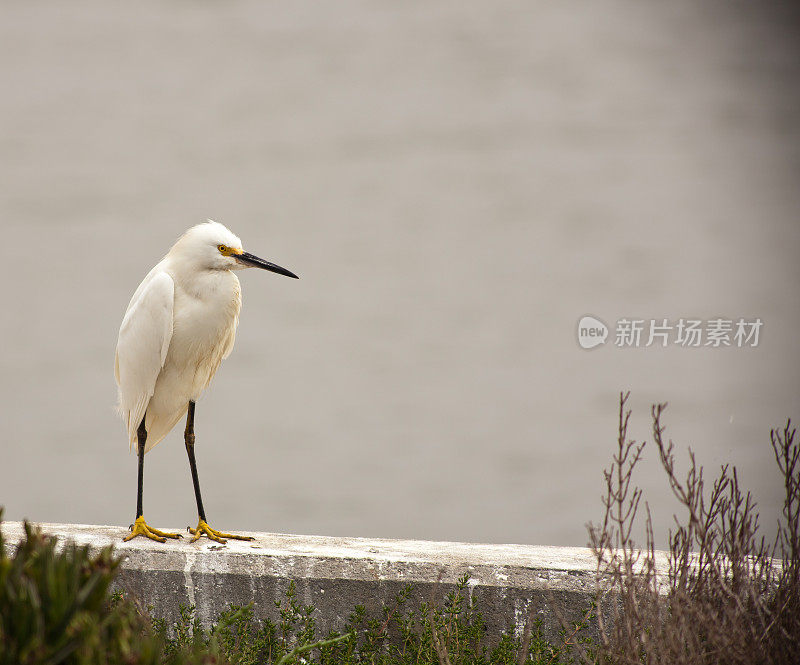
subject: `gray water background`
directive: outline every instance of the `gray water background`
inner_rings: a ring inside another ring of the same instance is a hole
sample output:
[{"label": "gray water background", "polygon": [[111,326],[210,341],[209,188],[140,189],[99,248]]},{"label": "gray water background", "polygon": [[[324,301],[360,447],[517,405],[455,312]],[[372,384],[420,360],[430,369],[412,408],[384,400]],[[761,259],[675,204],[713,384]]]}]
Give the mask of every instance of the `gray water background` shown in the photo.
[{"label": "gray water background", "polygon": [[[797,11],[788,3],[586,1],[582,2],[140,2],[134,6],[93,1],[2,4],[0,11],[0,498],[8,519],[129,525],[135,515],[136,463],[114,409],[113,355],[119,323],[135,286],[185,228],[210,217],[231,226],[249,250],[300,273],[298,282],[255,271],[242,274],[244,304],[236,348],[197,407],[197,453],[207,513],[217,528],[327,534],[582,545],[587,521],[601,518],[602,473],[615,446],[618,392],[631,389],[632,437],[649,439],[649,404],[669,400],[666,422],[684,463],[689,444],[710,472],[730,461],[759,501],[764,527],[772,529],[780,509],[780,488],[768,442],[770,428],[800,414],[800,218],[800,113]],[[604,319],[761,318],[764,323],[758,348],[579,348],[575,324],[586,313]],[[197,516],[180,432],[178,428],[145,459],[145,515],[154,526],[188,526]],[[650,445],[639,475],[663,544],[674,506]]]}]

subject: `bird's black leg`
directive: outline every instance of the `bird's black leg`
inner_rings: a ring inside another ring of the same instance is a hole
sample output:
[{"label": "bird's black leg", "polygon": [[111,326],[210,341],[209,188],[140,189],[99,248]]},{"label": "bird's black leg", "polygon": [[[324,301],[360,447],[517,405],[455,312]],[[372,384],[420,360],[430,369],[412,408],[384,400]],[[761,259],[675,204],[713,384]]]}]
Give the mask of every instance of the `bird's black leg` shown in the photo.
[{"label": "bird's black leg", "polygon": [[194,451],[195,436],[194,431],[194,424],[195,402],[190,400],[188,407],[186,425],[184,436],[186,449],[189,460],[198,512],[199,518],[204,521],[206,520],[201,494],[197,469]]},{"label": "bird's black leg", "polygon": [[147,434],[145,426],[145,422],[146,414],[144,415],[137,431],[138,449],[138,480],[137,503],[136,518],[143,517],[143,467]]},{"label": "bird's black leg", "polygon": [[138,479],[136,521],[131,527],[131,533],[123,540],[127,541],[137,536],[142,535],[159,542],[165,542],[166,538],[181,538],[180,534],[164,532],[148,526],[145,521],[143,515],[143,470],[147,433],[145,424],[146,412],[137,430],[138,456]]},{"label": "bird's black leg", "polygon": [[188,407],[186,425],[184,436],[186,448],[191,470],[199,518],[197,528],[188,530],[193,534],[192,542],[198,540],[202,535],[221,543],[225,543],[227,538],[242,540],[254,540],[253,537],[220,532],[210,527],[207,523],[201,496],[199,481],[194,451],[195,436],[194,427],[195,401],[190,401]]}]

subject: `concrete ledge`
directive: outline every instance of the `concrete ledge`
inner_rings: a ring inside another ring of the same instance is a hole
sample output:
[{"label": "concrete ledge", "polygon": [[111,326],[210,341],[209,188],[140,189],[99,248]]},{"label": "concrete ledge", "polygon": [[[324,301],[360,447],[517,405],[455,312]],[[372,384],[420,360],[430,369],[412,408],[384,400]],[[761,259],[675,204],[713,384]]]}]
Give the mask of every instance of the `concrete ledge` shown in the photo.
[{"label": "concrete ledge", "polygon": [[[118,580],[119,587],[142,601],[155,615],[174,621],[181,605],[195,605],[200,621],[207,626],[230,604],[254,603],[255,616],[277,619],[274,601],[283,599],[289,581],[295,581],[300,602],[317,607],[315,616],[320,634],[332,629],[341,630],[356,605],[364,605],[369,615],[378,617],[383,605],[389,605],[408,582],[415,585],[410,605],[433,598],[439,603],[465,573],[470,575],[469,594],[476,597],[490,637],[509,627],[521,628],[531,608],[543,621],[548,637],[554,637],[560,626],[558,617],[579,618],[595,598],[596,562],[587,548],[575,548],[309,536],[249,532],[255,542],[230,541],[223,546],[206,539],[191,544],[187,538],[162,544],[139,537],[125,544],[121,539],[129,532],[122,527],[41,523],[42,532],[94,548],[112,545],[125,557]],[[8,543],[13,546],[25,535],[21,522],[4,522],[1,527]]]}]

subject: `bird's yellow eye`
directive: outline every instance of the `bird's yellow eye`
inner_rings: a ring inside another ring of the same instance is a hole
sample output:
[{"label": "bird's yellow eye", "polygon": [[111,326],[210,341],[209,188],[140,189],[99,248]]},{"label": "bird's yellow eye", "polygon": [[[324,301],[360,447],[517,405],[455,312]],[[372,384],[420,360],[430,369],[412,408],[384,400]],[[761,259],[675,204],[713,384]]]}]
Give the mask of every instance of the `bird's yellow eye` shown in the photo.
[{"label": "bird's yellow eye", "polygon": [[228,250],[228,249],[225,245],[221,244],[219,245],[218,246],[218,250],[223,254],[227,254]]}]

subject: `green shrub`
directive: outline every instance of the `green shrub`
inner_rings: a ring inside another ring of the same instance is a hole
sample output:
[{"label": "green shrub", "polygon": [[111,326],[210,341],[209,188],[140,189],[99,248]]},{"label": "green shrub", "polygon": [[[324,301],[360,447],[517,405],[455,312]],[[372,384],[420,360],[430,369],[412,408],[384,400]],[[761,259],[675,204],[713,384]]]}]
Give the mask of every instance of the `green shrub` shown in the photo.
[{"label": "green shrub", "polygon": [[167,663],[176,665],[223,662],[208,650],[180,648],[167,653],[165,635],[152,628],[150,619],[133,604],[120,596],[110,597],[109,590],[120,562],[109,546],[94,554],[87,548],[68,543],[63,545],[25,523],[25,537],[12,555],[8,553],[0,530],[0,665],[68,664],[83,665],[152,665]]},{"label": "green shrub", "polygon": [[31,663],[92,662],[88,652],[96,645],[116,634],[123,638],[131,625],[124,621],[112,622],[99,620],[106,610],[108,590],[119,562],[108,548],[93,556],[87,549],[69,545],[58,552],[55,539],[43,535],[25,523],[26,536],[12,557],[8,556],[0,533],[0,664],[20,665]]}]

